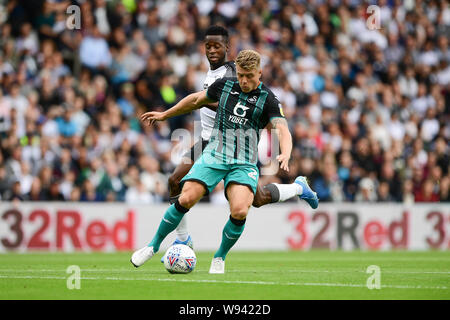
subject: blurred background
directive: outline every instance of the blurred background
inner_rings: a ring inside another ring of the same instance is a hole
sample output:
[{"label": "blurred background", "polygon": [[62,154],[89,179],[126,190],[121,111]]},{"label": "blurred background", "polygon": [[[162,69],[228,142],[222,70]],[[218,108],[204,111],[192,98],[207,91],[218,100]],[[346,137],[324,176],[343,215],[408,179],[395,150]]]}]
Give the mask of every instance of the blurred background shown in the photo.
[{"label": "blurred background", "polygon": [[[171,132],[180,127],[194,132],[194,120],[199,120],[198,113],[175,118],[151,127],[143,126],[138,119],[139,115],[150,110],[169,108],[186,95],[202,89],[208,66],[202,42],[206,28],[214,24],[225,26],[230,32],[229,61],[242,49],[255,49],[262,55],[263,81],[280,98],[294,141],[290,172],[260,177],[263,184],[273,182],[292,183],[297,175],[307,175],[322,202],[449,202],[450,178],[449,168],[450,108],[450,1],[357,1],[347,0],[299,1],[121,0],[70,1],[48,0],[0,0],[0,201],[54,201],[123,202],[133,204],[164,203],[168,198],[167,179],[178,163],[172,154],[177,142],[171,141]],[[379,9],[379,29],[370,30],[366,25],[370,15],[366,8],[375,3]],[[219,204],[226,203],[222,184],[204,201]],[[79,7],[80,29],[69,28],[74,16],[65,10],[72,5]],[[263,154],[268,143],[260,143]]]}]

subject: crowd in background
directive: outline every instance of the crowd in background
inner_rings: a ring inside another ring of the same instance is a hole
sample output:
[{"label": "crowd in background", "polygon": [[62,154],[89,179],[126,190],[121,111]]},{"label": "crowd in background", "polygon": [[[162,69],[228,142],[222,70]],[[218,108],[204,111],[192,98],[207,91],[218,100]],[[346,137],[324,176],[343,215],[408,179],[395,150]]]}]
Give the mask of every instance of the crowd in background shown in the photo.
[{"label": "crowd in background", "polygon": [[[167,180],[179,161],[173,149],[179,145],[171,139],[171,133],[179,127],[193,131],[198,112],[148,126],[139,122],[139,115],[146,111],[169,108],[186,95],[202,89],[208,66],[202,41],[206,29],[213,24],[225,26],[230,32],[228,59],[234,59],[241,49],[256,49],[262,56],[263,82],[270,87],[280,100],[292,134],[294,147],[289,172],[260,176],[261,183],[279,182],[291,184],[297,175],[306,175],[321,201],[345,201],[448,202],[450,186],[449,160],[450,118],[450,6],[449,1],[391,0],[367,1],[338,0],[272,1],[258,0],[210,1],[97,0],[93,1],[41,0],[36,1],[0,0],[0,200],[33,201],[123,201],[134,204],[158,203],[168,200]],[[225,203],[222,184],[203,201]],[[379,20],[374,20],[367,8],[371,3],[378,6]],[[79,16],[66,11],[71,4],[79,7]]]}]

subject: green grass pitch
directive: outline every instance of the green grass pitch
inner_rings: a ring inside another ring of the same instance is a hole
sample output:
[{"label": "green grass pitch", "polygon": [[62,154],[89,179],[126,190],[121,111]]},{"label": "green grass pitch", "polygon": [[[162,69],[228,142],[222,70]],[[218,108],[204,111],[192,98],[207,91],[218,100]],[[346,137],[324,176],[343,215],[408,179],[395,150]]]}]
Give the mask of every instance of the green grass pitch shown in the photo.
[{"label": "green grass pitch", "polygon": [[[197,266],[192,273],[184,275],[169,274],[160,262],[161,252],[137,270],[129,262],[131,252],[111,253],[54,253],[0,254],[0,299],[102,299],[201,300],[285,300],[318,299],[450,299],[450,251],[405,252],[321,251],[252,252],[230,251],[226,261],[226,275],[210,275],[208,271],[212,256],[212,252],[197,252]],[[68,289],[67,285],[70,274],[66,272],[70,265],[78,265],[81,271],[80,289]],[[380,268],[380,289],[368,289],[367,281],[374,273],[367,273],[367,268],[373,264]]]}]

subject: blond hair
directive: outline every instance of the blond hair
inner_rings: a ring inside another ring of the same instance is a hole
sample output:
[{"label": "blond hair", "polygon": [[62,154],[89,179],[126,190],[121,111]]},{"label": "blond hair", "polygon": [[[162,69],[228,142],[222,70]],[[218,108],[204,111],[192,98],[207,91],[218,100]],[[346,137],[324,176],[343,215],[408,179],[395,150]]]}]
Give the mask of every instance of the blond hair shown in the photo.
[{"label": "blond hair", "polygon": [[259,69],[260,67],[260,54],[257,52],[253,50],[243,50],[241,51],[240,51],[235,60],[236,65],[237,65],[241,68],[247,71],[254,69]]}]

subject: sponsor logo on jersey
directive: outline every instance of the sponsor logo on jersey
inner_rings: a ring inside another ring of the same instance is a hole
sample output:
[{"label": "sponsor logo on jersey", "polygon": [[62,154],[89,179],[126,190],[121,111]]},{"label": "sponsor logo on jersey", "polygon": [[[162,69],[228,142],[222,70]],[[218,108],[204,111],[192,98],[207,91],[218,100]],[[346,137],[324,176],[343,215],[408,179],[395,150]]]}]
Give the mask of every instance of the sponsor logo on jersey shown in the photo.
[{"label": "sponsor logo on jersey", "polygon": [[246,111],[250,108],[243,105],[238,102],[235,106],[233,110],[234,115],[230,115],[228,120],[233,123],[239,124],[241,125],[245,125],[248,120],[248,119],[245,118],[246,114]]},{"label": "sponsor logo on jersey", "polygon": [[[245,117],[246,113],[247,110],[250,109],[250,108],[243,105],[238,102],[235,106],[233,110],[233,113],[237,116],[241,117]],[[243,111],[240,111],[241,110]]]}]

